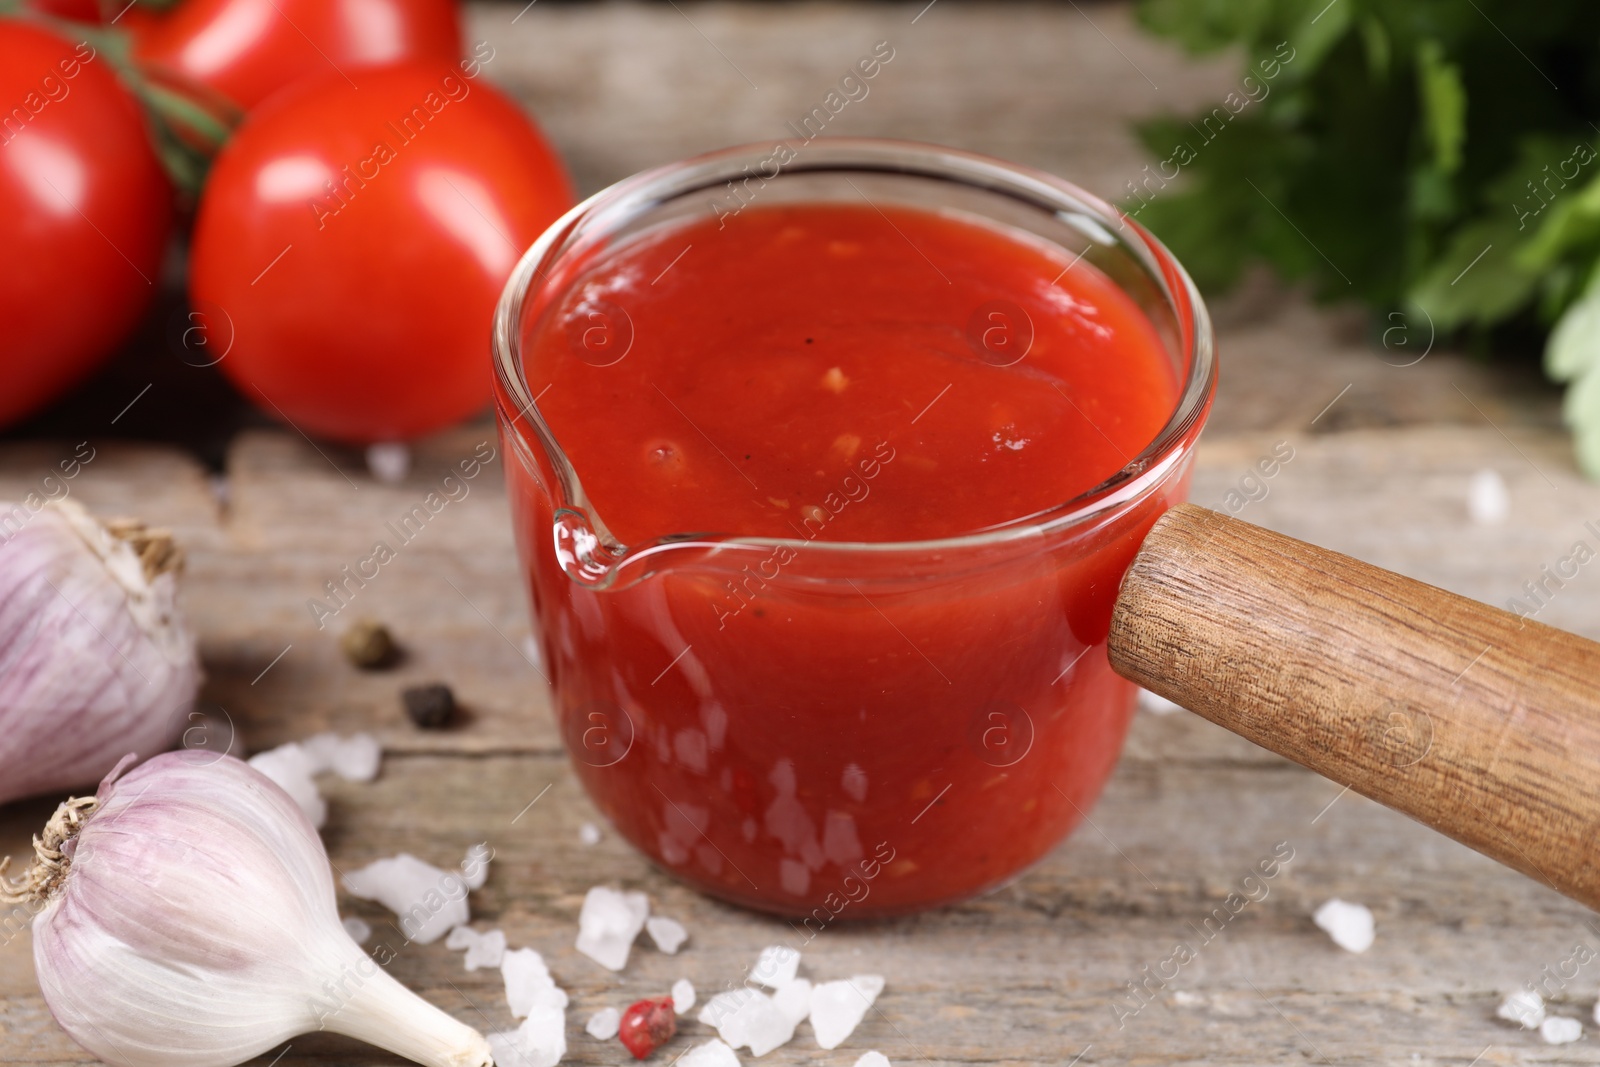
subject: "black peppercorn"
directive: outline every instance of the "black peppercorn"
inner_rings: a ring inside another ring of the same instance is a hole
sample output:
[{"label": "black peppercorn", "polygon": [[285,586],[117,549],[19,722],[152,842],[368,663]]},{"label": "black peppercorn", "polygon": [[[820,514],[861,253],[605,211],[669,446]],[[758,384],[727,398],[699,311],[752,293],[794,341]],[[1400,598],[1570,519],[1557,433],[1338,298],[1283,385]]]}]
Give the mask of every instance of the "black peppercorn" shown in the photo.
[{"label": "black peppercorn", "polygon": [[451,687],[441,682],[407,688],[401,694],[407,715],[419,727],[425,729],[437,729],[443,727],[454,715],[457,706]]}]

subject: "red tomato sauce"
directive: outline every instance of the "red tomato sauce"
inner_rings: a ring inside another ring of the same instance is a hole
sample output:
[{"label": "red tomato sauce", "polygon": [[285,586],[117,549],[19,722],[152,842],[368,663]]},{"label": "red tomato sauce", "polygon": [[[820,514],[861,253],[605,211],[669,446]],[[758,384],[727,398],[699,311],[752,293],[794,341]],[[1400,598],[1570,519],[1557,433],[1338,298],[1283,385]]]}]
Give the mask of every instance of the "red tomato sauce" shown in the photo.
[{"label": "red tomato sauce", "polygon": [[709,533],[856,541],[923,540],[969,533],[1043,511],[1101,483],[1147,446],[1173,411],[1177,386],[1170,358],[1141,310],[1099,271],[1045,246],[960,219],[909,209],[813,205],[747,210],[720,229],[714,219],[657,233],[615,254],[573,286],[527,365],[539,407],[574,466],[598,514],[621,543],[635,544],[673,533]]},{"label": "red tomato sauce", "polygon": [[[795,928],[806,939],[836,920],[896,914],[967,897],[1014,877],[1059,842],[1093,804],[1115,764],[1132,710],[1133,688],[1109,669],[1104,644],[1117,584],[1152,522],[1185,491],[1183,467],[1141,498],[1051,534],[961,547],[884,545],[967,534],[1036,514],[1100,485],[1152,442],[1175,407],[1178,386],[1171,358],[1141,310],[1099,270],[1043,243],[963,217],[902,208],[815,204],[748,208],[719,229],[717,220],[672,224],[552,270],[522,355],[529,389],[593,505],[554,499],[552,467],[520,443],[507,447],[512,509],[563,739],[589,795],[626,838],[675,875],[723,899],[804,918]],[[630,547],[687,532],[788,538],[781,546],[673,544],[645,555],[644,576],[601,589],[571,578],[561,511],[575,503]],[[504,433],[522,435],[513,411],[502,408]]]}]

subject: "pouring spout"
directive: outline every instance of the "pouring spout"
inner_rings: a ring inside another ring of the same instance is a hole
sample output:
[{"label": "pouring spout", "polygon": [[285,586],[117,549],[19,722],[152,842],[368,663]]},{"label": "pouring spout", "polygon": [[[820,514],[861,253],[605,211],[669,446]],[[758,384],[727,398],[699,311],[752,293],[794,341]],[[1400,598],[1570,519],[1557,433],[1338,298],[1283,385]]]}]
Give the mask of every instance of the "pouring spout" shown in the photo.
[{"label": "pouring spout", "polygon": [[757,546],[701,535],[686,534],[669,536],[637,546],[619,545],[604,528],[578,509],[559,508],[554,512],[551,530],[555,559],[563,571],[576,584],[597,591],[618,592],[670,571],[684,572],[693,568],[738,570],[737,558],[764,551]]},{"label": "pouring spout", "polygon": [[620,564],[626,555],[625,551],[604,541],[583,512],[568,508],[555,510],[552,526],[553,545],[557,561],[568,577],[578,584],[590,588],[609,588],[614,584]]}]

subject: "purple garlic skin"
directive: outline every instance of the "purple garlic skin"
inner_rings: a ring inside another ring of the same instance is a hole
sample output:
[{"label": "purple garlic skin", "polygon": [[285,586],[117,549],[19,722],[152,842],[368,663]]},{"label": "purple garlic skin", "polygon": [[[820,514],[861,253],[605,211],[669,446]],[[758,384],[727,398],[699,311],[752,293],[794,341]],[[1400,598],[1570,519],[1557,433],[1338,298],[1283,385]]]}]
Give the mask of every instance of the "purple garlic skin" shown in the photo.
[{"label": "purple garlic skin", "polygon": [[130,750],[145,758],[173,746],[188,722],[202,677],[195,642],[186,629],[176,603],[176,554],[168,537],[129,523],[100,524],[76,502],[62,499],[36,511],[0,501],[0,804],[23,797],[94,786]]}]

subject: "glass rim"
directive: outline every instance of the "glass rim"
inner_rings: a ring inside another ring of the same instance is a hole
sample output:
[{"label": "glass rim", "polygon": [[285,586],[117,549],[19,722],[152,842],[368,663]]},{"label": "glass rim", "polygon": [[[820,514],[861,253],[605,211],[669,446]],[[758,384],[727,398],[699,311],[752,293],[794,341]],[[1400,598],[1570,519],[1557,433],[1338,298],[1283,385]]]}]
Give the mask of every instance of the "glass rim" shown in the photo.
[{"label": "glass rim", "polygon": [[1082,524],[1141,498],[1183,459],[1207,416],[1217,377],[1213,329],[1206,305],[1186,270],[1163,244],[1118,207],[1048,172],[941,145],[895,139],[830,137],[805,145],[772,179],[812,172],[877,173],[951,181],[1002,195],[1056,214],[1082,217],[1108,234],[1123,233],[1111,241],[1130,251],[1174,316],[1188,366],[1171,416],[1147,446],[1104,481],[1054,506],[975,531],[936,539],[881,541],[810,540],[798,537],[764,537],[711,531],[674,533],[629,546],[616,541],[584,491],[578,474],[538,408],[524,371],[519,331],[522,310],[547,266],[564,251],[565,242],[596,214],[631,208],[636,218],[656,206],[745,177],[746,168],[772,161],[777,150],[771,142],[734,146],[643,171],[592,194],[550,225],[519,259],[496,304],[492,340],[497,412],[504,432],[527,440],[514,424],[522,418],[557,473],[561,498],[553,502],[556,513],[581,509],[609,556],[618,563],[664,548],[699,546],[762,548],[788,547],[840,553],[936,552],[980,548],[1042,536]]}]

